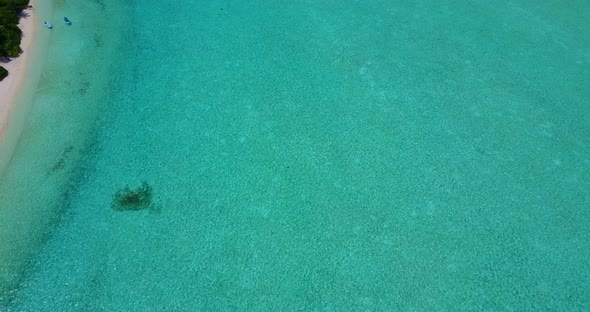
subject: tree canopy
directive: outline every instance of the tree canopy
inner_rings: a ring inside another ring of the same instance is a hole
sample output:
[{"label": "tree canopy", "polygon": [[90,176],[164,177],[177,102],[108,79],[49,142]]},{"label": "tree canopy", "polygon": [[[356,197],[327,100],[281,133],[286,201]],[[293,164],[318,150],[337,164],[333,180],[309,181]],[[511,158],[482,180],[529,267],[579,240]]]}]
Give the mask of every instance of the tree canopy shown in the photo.
[{"label": "tree canopy", "polygon": [[[19,15],[27,6],[30,0],[0,0],[0,58],[11,57],[18,56],[22,51],[20,47],[22,32],[17,26],[19,19]],[[0,81],[6,76],[4,75],[0,75]],[[5,70],[0,71],[4,74]]]}]

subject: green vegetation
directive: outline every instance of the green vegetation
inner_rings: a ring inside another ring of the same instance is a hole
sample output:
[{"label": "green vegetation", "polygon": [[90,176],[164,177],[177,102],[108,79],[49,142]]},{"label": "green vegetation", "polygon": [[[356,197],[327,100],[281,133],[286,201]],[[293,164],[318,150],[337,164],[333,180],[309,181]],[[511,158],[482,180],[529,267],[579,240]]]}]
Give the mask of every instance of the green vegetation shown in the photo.
[{"label": "green vegetation", "polygon": [[7,75],[8,77],[8,71],[4,68],[0,66],[0,81],[2,81]]},{"label": "green vegetation", "polygon": [[112,205],[112,209],[116,211],[134,211],[146,209],[150,208],[152,205],[152,188],[147,182],[143,182],[140,187],[135,189],[131,189],[127,186],[122,189],[118,190],[114,195]]},{"label": "green vegetation", "polygon": [[[22,34],[21,30],[17,26],[19,19],[19,15],[27,6],[30,0],[0,0],[0,58],[13,57],[18,56],[22,51],[20,45]],[[0,81],[7,76],[6,70],[0,66]]]}]

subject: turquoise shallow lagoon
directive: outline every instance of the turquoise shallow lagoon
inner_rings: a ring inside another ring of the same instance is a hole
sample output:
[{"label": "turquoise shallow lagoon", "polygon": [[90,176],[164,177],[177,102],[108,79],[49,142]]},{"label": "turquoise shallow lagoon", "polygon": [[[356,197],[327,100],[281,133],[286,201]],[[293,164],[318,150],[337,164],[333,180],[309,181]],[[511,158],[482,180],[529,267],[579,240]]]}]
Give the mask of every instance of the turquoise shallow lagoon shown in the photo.
[{"label": "turquoise shallow lagoon", "polygon": [[[0,311],[383,311],[394,310],[584,311],[590,309],[590,126],[590,5],[584,1],[559,2],[517,1],[369,1],[183,1],[172,4],[163,1],[57,0],[46,11],[56,22],[48,41],[46,61],[20,144],[8,169],[0,178],[0,294]],[[153,188],[153,208],[139,211],[116,211],[111,208],[114,194],[121,188],[138,186],[145,181]],[[65,15],[73,21],[73,26],[57,24]]]}]

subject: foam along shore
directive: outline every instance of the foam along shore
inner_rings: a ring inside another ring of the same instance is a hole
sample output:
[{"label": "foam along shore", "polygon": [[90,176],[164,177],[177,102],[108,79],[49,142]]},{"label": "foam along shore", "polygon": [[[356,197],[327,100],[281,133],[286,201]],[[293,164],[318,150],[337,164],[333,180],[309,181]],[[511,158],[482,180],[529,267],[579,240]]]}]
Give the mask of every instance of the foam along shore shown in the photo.
[{"label": "foam along shore", "polygon": [[37,29],[35,11],[35,1],[31,0],[29,4],[33,6],[24,10],[21,14],[18,26],[23,31],[23,36],[20,47],[23,51],[20,56],[12,58],[8,62],[0,61],[0,65],[4,67],[8,70],[9,74],[4,80],[0,81],[0,173],[9,160],[13,147],[9,146],[16,140],[7,137],[7,130],[13,113],[26,81],[27,75],[29,71],[33,53],[32,48],[34,42],[37,35],[36,31]]}]

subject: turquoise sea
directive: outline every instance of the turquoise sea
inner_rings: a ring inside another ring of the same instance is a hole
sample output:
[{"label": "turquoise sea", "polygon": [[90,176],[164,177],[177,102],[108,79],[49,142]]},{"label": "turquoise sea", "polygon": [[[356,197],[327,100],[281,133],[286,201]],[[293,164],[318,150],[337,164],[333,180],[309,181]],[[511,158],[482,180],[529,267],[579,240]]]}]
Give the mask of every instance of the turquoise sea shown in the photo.
[{"label": "turquoise sea", "polygon": [[[281,1],[38,0],[37,19],[53,21],[54,30],[39,29],[43,49],[35,63],[41,74],[40,83],[27,89],[33,97],[20,140],[10,164],[0,177],[0,311],[589,311],[590,303],[590,4],[587,0],[555,1],[393,1],[313,0]],[[139,187],[144,182],[152,189],[152,206],[135,212],[113,209],[113,200],[119,189]],[[72,20],[71,27],[61,23],[64,15]]]}]

